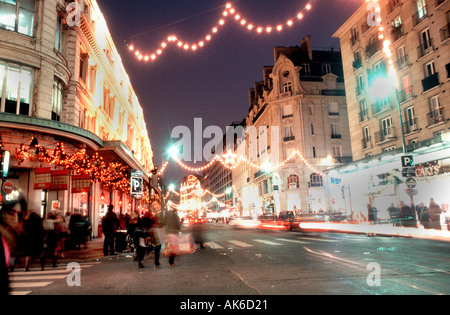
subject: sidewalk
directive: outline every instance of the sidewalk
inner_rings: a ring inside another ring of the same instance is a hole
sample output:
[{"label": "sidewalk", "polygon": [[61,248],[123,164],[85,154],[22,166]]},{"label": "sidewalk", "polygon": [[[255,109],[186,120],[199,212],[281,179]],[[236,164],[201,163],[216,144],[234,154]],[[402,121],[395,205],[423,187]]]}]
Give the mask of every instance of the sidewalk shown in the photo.
[{"label": "sidewalk", "polygon": [[370,236],[377,236],[375,235],[383,236],[404,237],[450,241],[450,231],[444,230],[439,230],[410,227],[398,227],[391,224],[375,224],[363,223],[359,224],[343,223],[321,223],[309,222],[307,223],[301,223],[300,226],[303,231],[320,232],[352,233],[361,234],[366,234]]}]

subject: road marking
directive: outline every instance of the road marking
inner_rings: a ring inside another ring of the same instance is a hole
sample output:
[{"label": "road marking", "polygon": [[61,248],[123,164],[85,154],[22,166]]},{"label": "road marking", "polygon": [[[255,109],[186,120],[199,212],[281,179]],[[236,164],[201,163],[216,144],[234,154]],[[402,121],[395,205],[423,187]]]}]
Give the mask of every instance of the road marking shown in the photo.
[{"label": "road marking", "polygon": [[268,245],[275,246],[279,246],[283,244],[279,243],[278,243],[266,240],[258,239],[254,239],[254,241],[262,243]]},{"label": "road marking", "polygon": [[302,244],[309,244],[309,242],[302,241],[298,240],[287,239],[279,238],[275,238],[276,240],[289,242],[293,243]]},{"label": "road marking", "polygon": [[62,274],[64,275],[39,275],[19,276],[14,276],[10,277],[10,281],[19,281],[38,280],[48,280],[63,279],[67,277],[69,275],[65,274]]},{"label": "road marking", "polygon": [[206,242],[205,245],[206,245],[212,249],[222,249],[223,247],[214,242]]},{"label": "road marking", "polygon": [[306,239],[315,241],[330,242],[336,242],[337,240],[322,239],[318,238],[313,238],[307,237]]},{"label": "road marking", "polygon": [[233,241],[228,241],[231,243],[238,246],[243,247],[250,247],[254,246],[243,242],[232,240]]},{"label": "road marking", "polygon": [[31,293],[33,291],[12,291],[8,293],[11,295],[27,295]]},{"label": "road marking", "polygon": [[36,287],[44,287],[54,282],[12,282],[14,283],[10,283],[10,288],[19,288]]}]

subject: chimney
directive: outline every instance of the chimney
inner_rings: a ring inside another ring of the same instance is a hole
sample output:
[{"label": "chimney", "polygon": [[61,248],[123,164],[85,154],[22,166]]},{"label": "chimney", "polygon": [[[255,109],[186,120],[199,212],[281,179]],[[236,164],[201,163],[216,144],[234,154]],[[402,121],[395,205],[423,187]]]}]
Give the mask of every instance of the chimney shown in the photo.
[{"label": "chimney", "polygon": [[311,39],[311,35],[308,35],[306,38],[302,39],[301,44],[301,48],[304,52],[304,53],[308,55],[309,60],[312,60],[313,58],[312,54]]}]

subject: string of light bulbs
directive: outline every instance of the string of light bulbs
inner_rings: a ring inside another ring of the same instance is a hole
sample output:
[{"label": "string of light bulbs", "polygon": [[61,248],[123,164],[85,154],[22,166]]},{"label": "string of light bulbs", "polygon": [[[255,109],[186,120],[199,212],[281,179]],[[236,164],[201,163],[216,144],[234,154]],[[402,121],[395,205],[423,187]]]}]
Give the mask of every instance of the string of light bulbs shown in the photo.
[{"label": "string of light bulbs", "polygon": [[221,17],[200,40],[193,42],[189,42],[182,40],[178,35],[170,35],[163,41],[159,45],[156,49],[151,52],[145,52],[139,49],[133,44],[127,44],[129,51],[140,61],[146,62],[151,61],[155,61],[170,45],[174,45],[184,51],[194,52],[204,47],[208,44],[219,31],[220,29],[224,27],[228,20],[231,20],[237,23],[247,31],[257,34],[263,34],[278,33],[290,28],[303,19],[306,13],[312,9],[312,2],[316,0],[309,0],[307,4],[293,17],[289,18],[285,22],[262,26],[248,21],[245,17],[241,15],[235,7],[231,3],[227,3]]},{"label": "string of light bulbs", "polygon": [[[220,162],[222,166],[230,170],[232,170],[239,166],[241,163],[245,163],[250,166],[260,171],[267,171],[265,172],[275,171],[281,167],[285,166],[288,163],[293,159],[297,157],[300,158],[304,165],[312,172],[321,175],[325,175],[322,171],[316,168],[303,156],[299,150],[294,150],[287,158],[277,165],[273,166],[263,164],[259,166],[254,163],[243,156],[239,156],[229,151],[221,156],[215,155],[211,161],[203,166],[199,167],[192,167],[184,163],[181,159],[176,156],[171,156],[174,161],[182,168],[185,170],[193,173],[202,172],[208,169],[213,166],[216,162]],[[159,171],[159,175],[162,176],[164,172]],[[166,169],[168,161],[164,165],[164,169]]]}]

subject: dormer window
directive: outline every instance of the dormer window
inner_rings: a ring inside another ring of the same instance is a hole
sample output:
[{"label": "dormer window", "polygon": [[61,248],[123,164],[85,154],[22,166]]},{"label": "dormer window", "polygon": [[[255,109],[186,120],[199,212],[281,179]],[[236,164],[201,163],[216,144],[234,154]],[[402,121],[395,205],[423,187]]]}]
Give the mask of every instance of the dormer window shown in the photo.
[{"label": "dormer window", "polygon": [[292,84],[291,82],[287,82],[283,84],[283,93],[292,92]]}]

